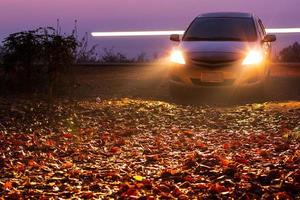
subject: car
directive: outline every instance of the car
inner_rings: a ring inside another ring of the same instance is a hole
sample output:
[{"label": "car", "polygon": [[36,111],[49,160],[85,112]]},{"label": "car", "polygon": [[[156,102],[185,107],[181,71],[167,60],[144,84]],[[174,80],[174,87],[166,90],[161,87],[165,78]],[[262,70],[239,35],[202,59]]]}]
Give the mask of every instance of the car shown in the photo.
[{"label": "car", "polygon": [[172,50],[170,57],[171,65],[169,75],[170,90],[171,94],[175,94],[187,88],[204,88],[208,89],[217,88],[225,88],[235,92],[245,88],[254,88],[258,94],[263,94],[265,84],[270,75],[270,67],[269,67],[271,52],[271,42],[276,41],[276,36],[271,34],[267,34],[264,26],[260,18],[251,13],[231,12],[218,12],[202,14],[195,18],[184,33],[181,39],[179,34],[174,34],[170,36],[170,40],[180,43]]}]

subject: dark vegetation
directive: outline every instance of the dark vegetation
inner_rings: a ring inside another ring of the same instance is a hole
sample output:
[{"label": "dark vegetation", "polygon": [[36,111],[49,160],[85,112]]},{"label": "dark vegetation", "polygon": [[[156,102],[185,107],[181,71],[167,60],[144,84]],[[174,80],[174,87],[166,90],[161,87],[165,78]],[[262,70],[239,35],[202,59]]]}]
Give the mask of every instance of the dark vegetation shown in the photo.
[{"label": "dark vegetation", "polygon": [[75,78],[72,74],[72,67],[75,63],[80,64],[95,63],[123,63],[144,62],[148,61],[145,53],[140,54],[137,59],[131,58],[127,58],[124,54],[115,52],[113,48],[108,49],[104,48],[102,54],[97,53],[97,46],[93,46],[89,48],[87,36],[78,41],[74,35],[74,31],[69,35],[65,35],[58,34],[58,31],[50,27],[33,30],[20,32],[10,34],[3,42],[3,47],[0,47],[0,64],[3,69],[0,88],[1,93],[24,93],[46,93],[51,100],[55,92],[57,94],[62,93],[70,95],[76,84]]},{"label": "dark vegetation", "polygon": [[46,28],[41,28],[34,30],[15,33],[8,36],[3,43],[3,57],[4,77],[1,89],[31,92],[47,90],[50,98],[53,96],[53,89],[56,84],[63,80],[67,80],[69,69],[75,61],[75,51],[78,44],[73,35],[58,35],[56,31],[52,28],[48,27]]},{"label": "dark vegetation", "polygon": [[300,62],[300,44],[297,42],[295,42],[295,43],[283,49],[280,53],[279,57],[280,61],[285,62]]}]

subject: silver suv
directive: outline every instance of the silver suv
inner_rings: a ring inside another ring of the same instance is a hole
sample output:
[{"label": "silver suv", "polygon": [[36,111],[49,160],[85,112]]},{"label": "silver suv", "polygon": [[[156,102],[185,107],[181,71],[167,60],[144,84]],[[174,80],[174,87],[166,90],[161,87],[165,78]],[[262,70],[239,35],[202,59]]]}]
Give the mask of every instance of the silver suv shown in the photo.
[{"label": "silver suv", "polygon": [[265,28],[261,20],[256,16],[250,13],[222,12],[212,13],[203,14],[195,18],[184,34],[181,40],[179,35],[171,35],[170,39],[179,43],[177,47],[172,51],[170,58],[172,65],[170,69],[170,87],[171,93],[177,92],[183,87],[188,87],[207,88],[218,87],[235,89],[243,87],[257,87],[258,90],[262,91],[265,83],[270,74],[270,70],[268,65],[271,51],[271,43],[277,39],[275,35],[266,34]]}]

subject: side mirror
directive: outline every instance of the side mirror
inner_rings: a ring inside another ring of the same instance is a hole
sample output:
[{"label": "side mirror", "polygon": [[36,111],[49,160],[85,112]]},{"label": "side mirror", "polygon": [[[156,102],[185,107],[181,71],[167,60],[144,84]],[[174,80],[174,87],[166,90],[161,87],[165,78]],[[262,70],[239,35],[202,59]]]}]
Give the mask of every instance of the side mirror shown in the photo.
[{"label": "side mirror", "polygon": [[271,34],[267,34],[263,39],[262,42],[272,42],[276,41],[276,36]]},{"label": "side mirror", "polygon": [[178,34],[174,34],[170,35],[170,40],[172,41],[179,42],[180,40],[180,35]]}]

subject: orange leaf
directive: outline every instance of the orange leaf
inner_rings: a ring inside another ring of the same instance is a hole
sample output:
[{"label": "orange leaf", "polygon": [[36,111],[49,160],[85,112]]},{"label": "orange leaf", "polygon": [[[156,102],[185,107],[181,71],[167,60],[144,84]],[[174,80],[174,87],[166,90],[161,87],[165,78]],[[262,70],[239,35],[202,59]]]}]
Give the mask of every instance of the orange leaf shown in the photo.
[{"label": "orange leaf", "polygon": [[193,130],[184,130],[183,133],[188,136],[192,136],[193,134]]},{"label": "orange leaf", "polygon": [[184,177],[184,180],[188,182],[194,182],[194,180],[192,176],[190,175],[188,175]]},{"label": "orange leaf", "polygon": [[15,167],[18,172],[22,172],[25,171],[25,165],[19,162],[18,162]]},{"label": "orange leaf", "polygon": [[201,148],[201,149],[206,148],[206,146],[203,142],[199,141],[196,142],[196,147]]},{"label": "orange leaf", "polygon": [[29,160],[28,163],[29,166],[34,167],[38,166],[38,164],[33,160]]},{"label": "orange leaf", "polygon": [[242,157],[237,156],[235,159],[236,162],[244,164],[248,164],[248,160]]},{"label": "orange leaf", "polygon": [[118,147],[112,147],[111,149],[111,153],[117,153],[121,151],[122,150]]},{"label": "orange leaf", "polygon": [[270,154],[265,150],[261,150],[259,153],[259,155],[263,157],[266,157]]},{"label": "orange leaf", "polygon": [[228,143],[224,143],[226,144],[223,144],[223,148],[226,149],[232,148],[230,147],[232,146]]},{"label": "orange leaf", "polygon": [[168,172],[172,175],[174,175],[178,173],[179,172],[175,169],[167,169],[167,173]]},{"label": "orange leaf", "polygon": [[195,186],[199,189],[207,189],[208,187],[207,183],[200,183]]},{"label": "orange leaf", "polygon": [[216,184],[212,184],[210,188],[211,191],[218,193],[226,191],[226,188],[222,185],[218,184],[220,183],[214,183]]},{"label": "orange leaf", "polygon": [[87,192],[83,194],[82,197],[82,198],[87,199],[92,199],[94,196],[92,192]]},{"label": "orange leaf", "polygon": [[63,166],[65,168],[71,168],[73,165],[73,163],[68,161],[64,163]]},{"label": "orange leaf", "polygon": [[220,158],[221,164],[224,166],[228,166],[231,162],[232,161],[222,158]]},{"label": "orange leaf", "polygon": [[68,138],[68,139],[73,137],[74,136],[70,133],[64,133],[63,136],[64,138]]},{"label": "orange leaf", "polygon": [[5,190],[9,190],[12,189],[12,182],[8,181],[6,182],[5,182],[4,186],[3,186]]},{"label": "orange leaf", "polygon": [[177,186],[172,193],[174,195],[172,196],[179,197],[182,193],[182,192]]},{"label": "orange leaf", "polygon": [[51,147],[55,145],[55,141],[54,141],[50,139],[49,138],[46,142],[47,145]]},{"label": "orange leaf", "polygon": [[140,189],[144,187],[144,184],[142,183],[137,183],[136,186],[139,190]]}]

